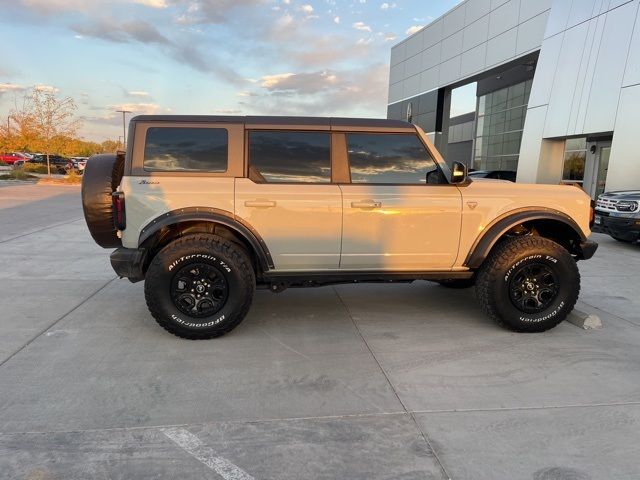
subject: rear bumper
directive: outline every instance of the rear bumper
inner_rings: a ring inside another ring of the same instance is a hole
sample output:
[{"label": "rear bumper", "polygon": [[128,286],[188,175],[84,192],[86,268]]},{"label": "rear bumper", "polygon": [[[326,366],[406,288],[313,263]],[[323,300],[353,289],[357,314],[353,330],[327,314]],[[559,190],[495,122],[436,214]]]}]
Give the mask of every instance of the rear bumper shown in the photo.
[{"label": "rear bumper", "polygon": [[132,249],[121,247],[113,251],[110,256],[110,260],[112,267],[117,275],[120,277],[126,277],[133,283],[144,280],[145,275],[143,270],[146,257],[146,249]]},{"label": "rear bumper", "polygon": [[613,217],[601,212],[596,211],[596,215],[600,217],[600,223],[592,225],[592,231],[598,233],[602,233],[627,241],[636,241],[640,239],[640,218],[633,218]]}]

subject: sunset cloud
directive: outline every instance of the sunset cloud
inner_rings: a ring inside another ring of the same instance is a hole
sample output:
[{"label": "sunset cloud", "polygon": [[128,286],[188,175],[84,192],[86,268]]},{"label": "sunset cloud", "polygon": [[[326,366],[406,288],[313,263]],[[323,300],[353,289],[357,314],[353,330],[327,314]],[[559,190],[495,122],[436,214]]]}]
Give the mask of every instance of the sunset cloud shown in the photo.
[{"label": "sunset cloud", "polygon": [[[424,0],[394,0],[337,2],[330,0],[0,0],[1,21],[12,32],[3,39],[5,52],[20,52],[20,69],[16,65],[17,57],[9,54],[0,67],[0,117],[14,106],[13,97],[34,85],[56,86],[56,94],[74,97],[91,133],[104,128],[105,134],[120,135],[122,118],[112,111],[121,106],[139,113],[165,113],[167,109],[186,114],[324,114],[354,116],[386,116],[388,66],[391,45],[406,33],[411,34],[448,9],[446,5],[425,5]],[[44,37],[39,43],[23,41],[40,34]]]},{"label": "sunset cloud", "polygon": [[353,28],[354,28],[357,30],[372,32],[372,28],[361,21],[359,21],[352,24]]}]

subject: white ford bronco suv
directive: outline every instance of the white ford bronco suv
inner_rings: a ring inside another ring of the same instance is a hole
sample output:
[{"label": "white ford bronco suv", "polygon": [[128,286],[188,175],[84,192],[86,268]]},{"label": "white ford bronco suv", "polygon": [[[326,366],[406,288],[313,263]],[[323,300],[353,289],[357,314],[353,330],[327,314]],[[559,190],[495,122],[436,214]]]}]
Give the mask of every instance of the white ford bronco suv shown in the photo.
[{"label": "white ford bronco suv", "polygon": [[540,332],[558,325],[573,308],[579,294],[580,275],[575,261],[592,257],[598,245],[588,240],[592,212],[590,198],[577,187],[517,184],[498,180],[470,180],[462,163],[454,163],[450,169],[419,126],[396,120],[297,117],[139,116],[131,119],[127,154],[97,155],[87,161],[81,195],[87,225],[97,244],[114,249],[110,261],[117,274],[134,282],[145,280],[146,305],[159,324],[173,334],[190,339],[214,338],[232,330],[248,313],[256,287],[280,292],[289,287],[308,287],[340,283],[434,281],[455,289],[474,286],[482,309],[498,323],[518,332]]}]

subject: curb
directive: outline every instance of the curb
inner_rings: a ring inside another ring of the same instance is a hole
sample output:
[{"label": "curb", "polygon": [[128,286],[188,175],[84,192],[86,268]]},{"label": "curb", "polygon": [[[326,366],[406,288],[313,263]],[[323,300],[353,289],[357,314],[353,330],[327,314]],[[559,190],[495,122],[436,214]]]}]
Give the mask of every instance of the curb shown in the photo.
[{"label": "curb", "polygon": [[599,316],[593,314],[589,314],[576,309],[575,309],[567,316],[566,320],[576,326],[585,330],[597,329],[601,329],[604,327],[602,321]]}]

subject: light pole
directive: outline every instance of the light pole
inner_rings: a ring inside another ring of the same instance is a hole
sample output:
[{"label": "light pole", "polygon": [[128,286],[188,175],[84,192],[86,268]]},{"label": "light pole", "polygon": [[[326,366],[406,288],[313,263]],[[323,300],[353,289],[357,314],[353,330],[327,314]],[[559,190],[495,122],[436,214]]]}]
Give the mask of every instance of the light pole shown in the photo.
[{"label": "light pole", "polygon": [[122,110],[117,110],[118,113],[122,113],[123,121],[123,147],[126,151],[126,120],[125,118],[127,113],[133,113],[130,111],[128,111],[123,108]]}]

